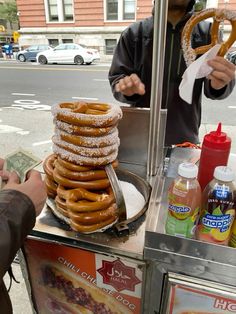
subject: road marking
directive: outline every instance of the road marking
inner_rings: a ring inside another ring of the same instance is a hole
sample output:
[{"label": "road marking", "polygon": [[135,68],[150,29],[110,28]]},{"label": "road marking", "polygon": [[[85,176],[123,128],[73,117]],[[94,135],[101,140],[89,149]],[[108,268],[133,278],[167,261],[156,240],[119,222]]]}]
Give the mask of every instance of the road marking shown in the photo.
[{"label": "road marking", "polygon": [[72,71],[89,72],[107,72],[107,69],[90,69],[86,68],[82,69],[74,68],[58,68],[48,67],[42,68],[40,67],[34,68],[23,66],[25,67],[7,66],[0,66],[0,68],[5,69],[23,70],[36,70],[36,71],[40,70],[45,71]]},{"label": "road marking", "polygon": [[31,94],[17,93],[12,93],[12,95],[16,95],[25,96],[35,96],[35,94]]},{"label": "road marking", "polygon": [[109,80],[107,79],[93,79],[93,81],[97,81],[106,82]]},{"label": "road marking", "polygon": [[31,145],[33,146],[38,146],[50,143],[52,143],[52,141],[50,140],[46,141],[36,142]]},{"label": "road marking", "polygon": [[228,106],[229,109],[236,109],[236,106]]},{"label": "road marking", "polygon": [[31,133],[29,131],[25,131],[21,130],[23,131],[19,131],[15,133],[22,135],[27,135]]},{"label": "road marking", "polygon": [[23,131],[22,129],[15,127],[7,125],[0,125],[0,134],[3,133],[15,133]]},{"label": "road marking", "polygon": [[15,104],[26,105],[35,105],[40,103],[40,101],[34,100],[30,100],[25,99],[21,100],[15,100],[14,102]]},{"label": "road marking", "polygon": [[94,101],[98,100],[98,98],[94,98],[82,97],[78,97],[74,96],[76,97],[72,97],[72,99],[77,99],[90,100],[94,100]]}]

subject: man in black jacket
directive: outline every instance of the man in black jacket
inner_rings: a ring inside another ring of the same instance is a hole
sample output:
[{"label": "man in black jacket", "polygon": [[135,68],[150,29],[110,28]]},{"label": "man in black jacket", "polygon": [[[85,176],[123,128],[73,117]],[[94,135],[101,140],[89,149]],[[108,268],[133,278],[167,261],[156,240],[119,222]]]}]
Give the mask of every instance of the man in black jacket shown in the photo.
[{"label": "man in black jacket", "polygon": [[[194,85],[192,102],[191,106],[179,97],[179,86],[186,67],[181,48],[181,33],[184,26],[193,13],[194,0],[169,0],[168,11],[168,17],[166,41],[165,60],[162,101],[162,108],[168,108],[165,144],[169,146],[187,141],[194,143],[199,143],[199,139],[198,135],[201,122],[201,109],[202,89],[203,85],[206,97],[213,99],[225,99],[231,92],[235,83],[235,66],[220,56],[208,61],[208,63],[213,69],[211,75],[206,78],[197,79]],[[113,59],[109,73],[109,79],[114,97],[118,100],[129,104],[136,107],[150,107],[152,64],[153,42],[153,16],[144,20],[133,24],[122,33],[114,54]],[[210,22],[203,21],[194,27],[192,38],[192,44],[193,48],[205,45],[210,42]]]},{"label": "man in black jacket", "polygon": [[3,160],[0,158],[0,177],[4,177],[7,182],[2,191],[0,191],[0,313],[5,314],[13,314],[12,307],[9,296],[3,281],[3,277],[9,268],[17,252],[22,245],[25,238],[34,226],[36,216],[39,215],[46,201],[46,188],[39,172],[34,170],[31,170],[26,181],[23,183],[19,184],[19,178],[15,172],[11,173],[1,170],[3,165]]}]

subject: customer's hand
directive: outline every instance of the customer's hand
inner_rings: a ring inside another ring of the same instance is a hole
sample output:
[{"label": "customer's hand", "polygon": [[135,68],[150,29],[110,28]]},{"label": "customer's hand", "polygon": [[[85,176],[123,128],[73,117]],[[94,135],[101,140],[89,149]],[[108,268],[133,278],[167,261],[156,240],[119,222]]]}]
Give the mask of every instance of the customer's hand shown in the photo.
[{"label": "customer's hand", "polygon": [[213,70],[209,76],[207,77],[210,81],[211,87],[217,90],[222,88],[235,78],[235,69],[236,69],[235,65],[225,59],[225,58],[217,56],[216,57],[208,61],[208,65],[212,67],[214,69]]},{"label": "customer's hand", "polygon": [[38,171],[34,170],[32,170],[28,172],[26,181],[20,184],[19,182],[19,178],[16,172],[12,172],[0,171],[0,175],[3,175],[7,182],[3,189],[11,189],[16,190],[25,194],[31,199],[35,207],[36,215],[37,216],[39,215],[42,210],[45,203],[47,197],[45,184],[42,179],[41,175]]},{"label": "customer's hand", "polygon": [[131,74],[130,76],[127,76],[119,80],[119,81],[115,86],[115,91],[118,92],[119,92],[126,96],[131,96],[135,94],[144,95],[145,93],[145,86],[141,81],[139,77],[135,74]]}]

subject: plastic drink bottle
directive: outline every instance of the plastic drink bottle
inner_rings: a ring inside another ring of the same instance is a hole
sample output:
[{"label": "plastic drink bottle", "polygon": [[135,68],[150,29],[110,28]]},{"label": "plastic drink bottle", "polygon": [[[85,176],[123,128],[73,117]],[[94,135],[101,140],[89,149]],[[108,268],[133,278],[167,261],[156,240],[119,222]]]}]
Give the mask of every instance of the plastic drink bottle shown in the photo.
[{"label": "plastic drink bottle", "polygon": [[231,145],[231,140],[225,133],[221,131],[221,123],[219,123],[217,130],[205,135],[201,151],[199,166],[198,176],[198,180],[203,191],[207,184],[213,179],[213,175],[215,167],[220,166],[227,166]]},{"label": "plastic drink bottle", "polygon": [[233,225],[231,229],[231,234],[229,244],[229,246],[236,248],[236,219],[234,219],[234,221]]},{"label": "plastic drink bottle", "polygon": [[206,187],[203,193],[202,198],[202,205],[201,212],[196,234],[198,239],[203,241],[208,242],[224,245],[228,245],[231,230],[235,215],[235,206],[236,188],[233,182],[235,176],[233,172],[229,167],[225,166],[220,166],[215,168],[214,174],[214,178]]},{"label": "plastic drink bottle", "polygon": [[195,230],[199,215],[201,200],[201,188],[196,178],[197,176],[198,168],[195,164],[191,163],[181,163],[178,168],[178,176],[172,183],[169,188],[168,193],[168,213],[165,228],[167,234],[183,237],[190,238],[195,238]]}]

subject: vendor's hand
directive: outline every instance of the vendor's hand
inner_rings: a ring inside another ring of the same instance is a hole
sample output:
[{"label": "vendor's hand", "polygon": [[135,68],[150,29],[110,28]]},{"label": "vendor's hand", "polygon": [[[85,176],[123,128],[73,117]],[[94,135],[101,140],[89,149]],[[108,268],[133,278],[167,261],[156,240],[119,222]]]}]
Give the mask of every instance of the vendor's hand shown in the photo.
[{"label": "vendor's hand", "polygon": [[145,86],[141,81],[139,77],[135,74],[131,74],[130,76],[127,76],[119,80],[119,81],[115,86],[115,91],[118,92],[119,92],[126,96],[131,96],[135,94],[144,95],[145,93]]},{"label": "vendor's hand", "polygon": [[208,61],[208,65],[212,67],[213,69],[212,73],[207,77],[211,82],[210,81],[211,85],[212,88],[217,90],[222,88],[235,78],[235,69],[236,69],[235,65],[228,61],[224,58],[219,56],[216,56],[216,57]]},{"label": "vendor's hand", "polygon": [[35,170],[31,170],[27,175],[27,177],[26,181],[20,184],[19,182],[19,178],[16,172],[5,172],[5,176],[8,176],[7,180],[7,184],[5,185],[3,189],[11,189],[16,190],[25,194],[31,199],[35,207],[36,215],[37,216],[38,216],[42,210],[46,200],[47,195],[46,192],[46,188],[41,176],[39,172]]}]

